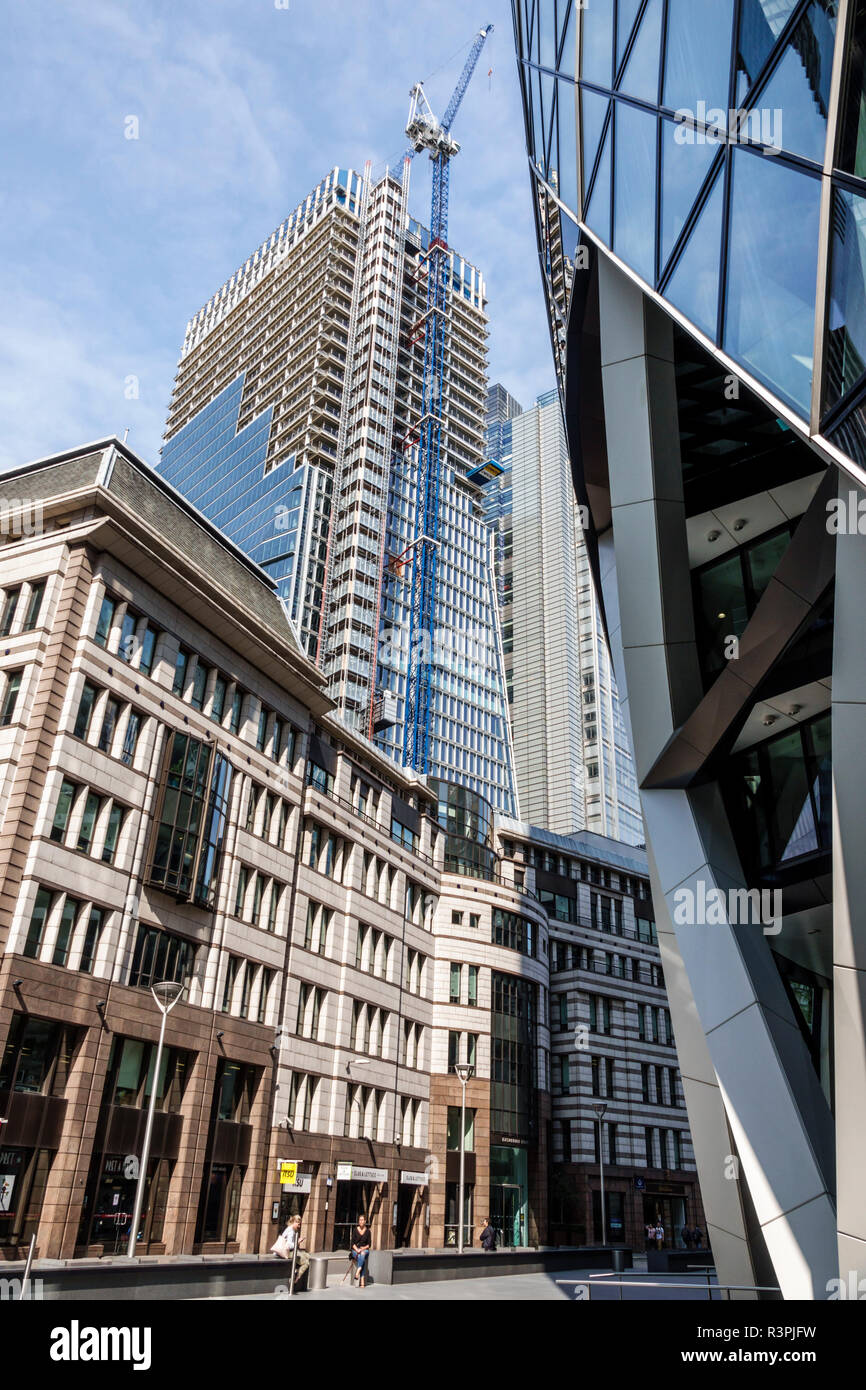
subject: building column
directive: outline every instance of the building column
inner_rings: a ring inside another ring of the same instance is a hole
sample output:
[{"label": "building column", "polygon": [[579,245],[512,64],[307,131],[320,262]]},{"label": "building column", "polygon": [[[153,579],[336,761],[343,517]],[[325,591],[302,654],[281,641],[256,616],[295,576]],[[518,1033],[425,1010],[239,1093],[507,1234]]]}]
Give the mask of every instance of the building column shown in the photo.
[{"label": "building column", "polygon": [[[741,890],[746,884],[717,785],[693,789],[641,791],[661,951],[707,1216],[721,1283],[763,1283],[764,1247],[786,1298],[823,1298],[835,1267],[835,1218],[832,1196],[832,1137],[828,1108],[760,925],[677,923],[675,893]],[[599,275],[602,371],[612,509],[614,569],[610,535],[602,538],[605,601],[624,713],[630,724],[639,786],[674,733],[702,697],[695,641],[681,468],[672,322],[624,275],[600,256]]]},{"label": "building column", "polygon": [[[866,1201],[862,1158],[866,1136],[866,857],[863,853],[863,827],[866,822],[866,622],[862,600],[866,589],[866,536],[848,531],[837,536],[832,712],[833,820],[833,988],[838,1251],[842,1296],[849,1296],[866,1277]],[[839,492],[843,516],[856,517],[858,503],[866,513],[866,494],[845,477],[840,479]]]}]

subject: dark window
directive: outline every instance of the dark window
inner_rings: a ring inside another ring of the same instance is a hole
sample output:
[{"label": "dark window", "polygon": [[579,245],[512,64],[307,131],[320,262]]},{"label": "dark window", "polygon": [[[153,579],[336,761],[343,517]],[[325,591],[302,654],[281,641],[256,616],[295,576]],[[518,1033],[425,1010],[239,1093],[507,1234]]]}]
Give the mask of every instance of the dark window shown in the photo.
[{"label": "dark window", "polygon": [[50,837],[53,841],[62,842],[65,836],[76,793],[78,789],[77,785],[68,780],[64,779],[61,786]]},{"label": "dark window", "polygon": [[52,892],[44,888],[40,888],[37,893],[23,952],[24,956],[34,959],[38,957],[47,919],[54,897]]},{"label": "dark window", "polygon": [[4,637],[9,635],[13,626],[19,598],[21,593],[21,586],[4,591],[3,609],[0,613],[0,636]]},{"label": "dark window", "polygon": [[34,1017],[28,1014],[14,1013],[0,1066],[0,1089],[22,1093],[63,1096],[72,1059],[79,1037],[79,1032],[76,1028],[53,1021]]},{"label": "dark window", "polygon": [[28,632],[37,628],[47,581],[42,580],[33,585],[32,584],[27,610],[22,631]]},{"label": "dark window", "polygon": [[103,598],[94,638],[99,646],[106,647],[114,619],[118,602],[107,593]]},{"label": "dark window", "polygon": [[87,795],[77,842],[77,849],[89,854],[91,848],[96,822],[104,800],[95,793],[91,792]]},{"label": "dark window", "polygon": [[190,697],[190,702],[195,709],[202,710],[210,669],[198,659],[194,673],[192,691]]},{"label": "dark window", "polygon": [[117,723],[121,708],[120,701],[110,696],[106,702],[101,729],[98,741],[98,747],[100,751],[111,753]]},{"label": "dark window", "polygon": [[0,726],[5,727],[11,724],[14,716],[23,677],[23,670],[7,672],[7,684],[2,707],[0,711]]},{"label": "dark window", "polygon": [[82,739],[86,739],[89,729],[93,711],[98,692],[96,688],[88,682],[85,682],[80,700],[73,732],[75,737]]},{"label": "dark window", "polygon": [[187,649],[181,646],[178,651],[173,682],[173,694],[182,698],[185,691],[187,680],[189,662],[191,654]]},{"label": "dark window", "polygon": [[65,966],[68,960],[70,943],[82,904],[79,900],[67,896],[63,908],[51,963],[61,966]]},{"label": "dark window", "polygon": [[94,905],[90,912],[84,940],[79,968],[83,973],[92,973],[98,943],[105,916],[104,910]]},{"label": "dark window", "polygon": [[109,814],[104,845],[102,852],[102,861],[113,865],[115,857],[120,833],[126,813],[126,808],[114,801]]},{"label": "dark window", "polygon": [[129,982],[132,987],[148,988],[159,981],[183,982],[193,972],[197,948],[189,940],[140,923],[134,952]]},{"label": "dark window", "polygon": [[134,709],[130,709],[123,741],[121,756],[122,763],[127,766],[132,766],[142,725],[142,716],[140,712]]}]

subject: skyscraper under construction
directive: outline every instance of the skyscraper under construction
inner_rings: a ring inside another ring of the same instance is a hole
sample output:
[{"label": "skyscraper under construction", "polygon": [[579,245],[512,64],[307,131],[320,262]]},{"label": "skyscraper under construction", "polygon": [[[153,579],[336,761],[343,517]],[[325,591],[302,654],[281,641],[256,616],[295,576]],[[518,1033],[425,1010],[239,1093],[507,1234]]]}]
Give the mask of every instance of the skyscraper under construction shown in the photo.
[{"label": "skyscraper under construction", "polygon": [[[159,471],[274,577],[303,647],[328,675],[328,692],[348,722],[402,762],[409,650],[412,547],[422,409],[429,234],[407,215],[406,180],[335,168],[188,322],[172,399]],[[517,812],[491,540],[481,508],[486,471],[484,432],[487,321],[485,285],[479,270],[449,249],[441,446],[440,517],[428,769],[434,777],[470,786],[506,816]]]}]

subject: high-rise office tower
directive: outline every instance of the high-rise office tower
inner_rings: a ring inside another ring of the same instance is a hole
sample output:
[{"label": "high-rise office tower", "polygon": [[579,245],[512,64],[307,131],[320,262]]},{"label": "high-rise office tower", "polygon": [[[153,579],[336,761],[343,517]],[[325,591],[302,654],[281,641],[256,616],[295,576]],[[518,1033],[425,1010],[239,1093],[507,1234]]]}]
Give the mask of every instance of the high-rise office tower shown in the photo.
[{"label": "high-rise office tower", "polygon": [[[328,676],[328,692],[347,722],[402,762],[410,627],[411,575],[429,245],[427,230],[406,215],[406,188],[390,174],[378,179],[336,167],[191,320],[187,329],[166,429],[160,471],[274,577],[304,649]],[[432,776],[469,785],[503,814],[515,814],[516,806],[491,543],[483,512],[487,316],[484,280],[479,271],[452,250],[448,290],[439,573],[430,740]]]},{"label": "high-rise office tower", "polygon": [[542,394],[533,408],[525,411],[498,383],[488,392],[487,449],[501,470],[485,489],[485,511],[495,536],[508,691],[519,796],[524,817],[565,836],[586,829],[638,845],[644,838],[632,759],[594,590],[579,509],[574,496],[565,430],[557,391]]}]

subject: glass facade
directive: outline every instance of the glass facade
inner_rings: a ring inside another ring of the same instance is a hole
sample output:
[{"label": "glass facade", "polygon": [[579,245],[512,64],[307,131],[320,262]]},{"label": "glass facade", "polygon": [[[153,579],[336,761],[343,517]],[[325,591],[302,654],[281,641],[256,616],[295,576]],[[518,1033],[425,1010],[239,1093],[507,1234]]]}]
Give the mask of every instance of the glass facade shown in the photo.
[{"label": "glass facade", "polygon": [[[686,0],[595,0],[586,7],[577,0],[513,0],[530,162],[535,180],[537,228],[553,325],[566,312],[573,276],[574,243],[589,233],[788,410],[862,465],[866,464],[866,382],[862,232],[866,177],[866,63],[866,2],[852,2],[836,128],[829,128],[839,0],[719,0],[711,5]],[[571,267],[564,286],[557,284],[557,265],[565,259]],[[576,72],[577,28],[582,28],[582,68]],[[832,184],[829,206],[821,201],[824,180]],[[556,353],[564,385],[564,350]],[[816,324],[822,348],[815,357]]]}]

